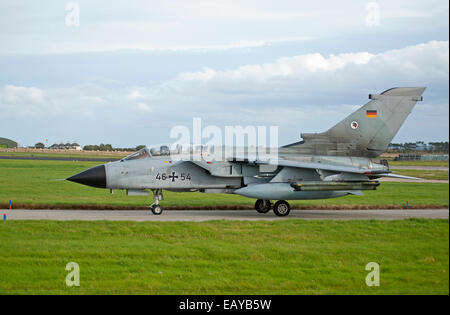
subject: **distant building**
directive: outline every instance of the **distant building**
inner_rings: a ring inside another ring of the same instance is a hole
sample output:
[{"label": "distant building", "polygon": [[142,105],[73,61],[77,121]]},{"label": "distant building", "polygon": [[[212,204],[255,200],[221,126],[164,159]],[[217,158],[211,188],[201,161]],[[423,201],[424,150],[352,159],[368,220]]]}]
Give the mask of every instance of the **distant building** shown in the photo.
[{"label": "distant building", "polygon": [[415,145],[415,146],[414,150],[419,151],[434,151],[435,147],[434,145],[431,145],[420,142],[417,142]]},{"label": "distant building", "polygon": [[405,148],[403,144],[398,144],[392,143],[388,146],[388,150],[404,150]]},{"label": "distant building", "polygon": [[83,150],[81,146],[77,143],[72,143],[71,146],[72,149],[76,150],[81,151]]},{"label": "distant building", "polygon": [[58,150],[76,150],[80,151],[83,150],[81,146],[77,143],[68,143],[64,144],[64,143],[57,144],[55,143],[49,147],[49,149]]},{"label": "distant building", "polygon": [[18,146],[17,142],[14,141],[9,139],[3,138],[0,137],[0,148],[17,148]]},{"label": "distant building", "polygon": [[433,144],[427,144],[421,141],[417,141],[419,142],[400,144],[392,143],[388,146],[388,150],[395,151],[419,151],[423,152],[424,151],[428,152],[432,152],[436,150],[436,146]]},{"label": "distant building", "polygon": [[448,161],[449,159],[449,155],[447,154],[436,155],[428,154],[399,154],[398,156],[394,158],[394,161],[444,161]]}]

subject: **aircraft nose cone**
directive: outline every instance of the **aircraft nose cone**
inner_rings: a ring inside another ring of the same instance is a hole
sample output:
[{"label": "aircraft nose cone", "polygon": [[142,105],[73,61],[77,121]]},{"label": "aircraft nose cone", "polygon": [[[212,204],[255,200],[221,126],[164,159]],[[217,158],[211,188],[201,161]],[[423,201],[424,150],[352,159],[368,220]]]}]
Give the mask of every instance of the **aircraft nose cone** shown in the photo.
[{"label": "aircraft nose cone", "polygon": [[66,179],[66,180],[82,184],[89,186],[101,188],[106,188],[106,170],[104,165],[99,165],[101,166],[96,166],[80,173]]}]

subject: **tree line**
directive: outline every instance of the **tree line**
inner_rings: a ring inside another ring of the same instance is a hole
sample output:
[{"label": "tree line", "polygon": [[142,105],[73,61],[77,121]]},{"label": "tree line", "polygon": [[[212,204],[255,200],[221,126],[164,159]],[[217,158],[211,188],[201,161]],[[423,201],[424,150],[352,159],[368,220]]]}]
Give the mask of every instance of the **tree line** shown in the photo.
[{"label": "tree line", "polygon": [[422,141],[416,141],[418,142],[395,143],[390,143],[388,151],[395,152],[421,151],[425,151],[439,153],[449,153],[449,142],[430,142],[426,143]]},{"label": "tree line", "polygon": [[139,145],[135,147],[129,148],[115,148],[110,144],[101,144],[99,145],[85,145],[83,148],[83,150],[88,151],[128,151],[132,152],[137,151],[145,147],[145,145]]}]

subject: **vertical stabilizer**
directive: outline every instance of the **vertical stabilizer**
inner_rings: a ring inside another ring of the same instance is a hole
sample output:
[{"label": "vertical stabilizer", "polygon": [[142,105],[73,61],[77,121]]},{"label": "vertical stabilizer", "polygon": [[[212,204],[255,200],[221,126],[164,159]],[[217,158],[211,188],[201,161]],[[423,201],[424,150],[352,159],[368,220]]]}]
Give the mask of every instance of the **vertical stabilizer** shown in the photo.
[{"label": "vertical stabilizer", "polygon": [[310,153],[314,154],[371,157],[375,157],[385,152],[394,137],[410,113],[417,102],[422,100],[422,95],[426,87],[414,87],[410,88],[393,88],[385,91],[380,94],[369,94],[370,102],[361,107],[336,125],[325,132],[317,134],[302,134],[304,141],[300,143],[287,146],[292,151],[296,151],[299,153]]}]

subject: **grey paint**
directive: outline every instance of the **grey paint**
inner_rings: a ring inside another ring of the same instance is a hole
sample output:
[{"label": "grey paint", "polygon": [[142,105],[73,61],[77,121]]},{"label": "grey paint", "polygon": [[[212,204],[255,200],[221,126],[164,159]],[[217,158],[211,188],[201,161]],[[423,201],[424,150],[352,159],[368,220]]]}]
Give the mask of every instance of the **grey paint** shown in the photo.
[{"label": "grey paint", "polygon": [[[387,90],[378,95],[370,95],[371,100],[356,111],[327,131],[322,133],[310,134],[305,133],[301,135],[305,142],[292,144],[284,147],[283,152],[294,154],[330,155],[339,156],[352,156],[373,158],[378,156],[383,153],[410,113],[417,102],[422,100],[422,95],[426,87],[417,87],[413,88],[395,88]],[[366,118],[366,110],[377,110],[377,118]],[[351,127],[352,122],[356,122],[358,127],[354,129]]]},{"label": "grey paint", "polygon": [[291,187],[289,183],[269,183],[265,184],[252,185],[235,190],[235,194],[236,194],[252,198],[268,200],[304,200],[325,199],[339,197],[344,196],[350,193],[347,191],[296,191]]},{"label": "grey paint", "polygon": [[[123,161],[119,161],[106,164],[107,184],[107,188],[114,189],[194,189],[240,187],[241,181],[240,177],[235,177],[231,178],[214,176],[210,175],[205,169],[189,161],[182,161],[174,162],[168,157],[154,157],[139,160]],[[190,177],[190,180],[181,180],[182,174]],[[174,171],[178,178],[170,179]],[[167,178],[164,180],[158,180],[158,178]]]},{"label": "grey paint", "polygon": [[[361,195],[361,190],[377,188],[378,182],[373,185],[368,182],[384,176],[391,176],[388,167],[372,159],[384,151],[403,123],[417,101],[421,100],[425,88],[394,88],[377,95],[370,95],[371,101],[325,132],[317,134],[303,134],[304,141],[280,148],[276,159],[268,160],[261,159],[257,156],[249,158],[248,149],[230,151],[232,155],[218,161],[204,159],[207,153],[213,157],[228,151],[223,147],[216,148],[211,154],[197,147],[183,156],[180,147],[169,155],[169,149],[165,147],[164,151],[151,151],[144,149],[123,160],[106,164],[106,186],[110,189],[126,189],[129,194],[141,194],[146,189],[151,189],[157,193],[162,189],[173,191],[199,191],[207,193],[227,193],[267,200],[300,200],[334,198],[350,194]],[[366,117],[367,110],[377,111],[376,117]]]}]

